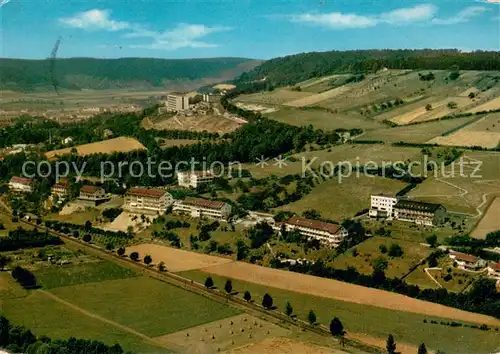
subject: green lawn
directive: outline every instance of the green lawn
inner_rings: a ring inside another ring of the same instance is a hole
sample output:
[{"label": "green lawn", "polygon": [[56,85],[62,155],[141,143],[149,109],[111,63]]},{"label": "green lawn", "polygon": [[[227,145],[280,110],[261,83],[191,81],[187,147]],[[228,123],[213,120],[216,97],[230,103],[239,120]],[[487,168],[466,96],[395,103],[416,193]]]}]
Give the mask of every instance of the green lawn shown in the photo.
[{"label": "green lawn", "polygon": [[134,277],[138,275],[136,272],[128,268],[124,268],[111,262],[103,261],[96,262],[92,262],[75,265],[53,266],[42,268],[34,272],[38,282],[43,288],[48,289],[66,286],[110,280]]},{"label": "green lawn", "polygon": [[51,290],[56,295],[84,309],[127,326],[152,337],[159,336],[239,314],[237,310],[201,296],[154,279],[143,276],[132,278],[85,284],[59,288]]},{"label": "green lawn", "polygon": [[[353,266],[360,272],[364,274],[370,274],[373,272],[372,261],[378,257],[382,257],[388,261],[388,267],[386,273],[389,278],[401,277],[408,272],[411,267],[417,264],[431,252],[431,248],[423,246],[418,243],[402,241],[386,237],[382,237],[376,236],[365,241],[355,247],[358,253],[357,257],[352,255],[352,249],[348,250],[343,254],[336,258],[333,263],[334,268],[338,268],[345,269],[349,266]],[[382,253],[378,247],[383,244],[388,250],[392,244],[397,244],[403,249],[403,255],[400,257],[390,257],[387,253]]]},{"label": "green lawn", "polygon": [[6,316],[9,320],[15,324],[25,326],[33,331],[38,336],[45,335],[53,339],[67,339],[73,336],[79,338],[101,341],[109,345],[120,344],[125,350],[140,353],[168,353],[170,352],[162,348],[156,348],[145,342],[140,338],[130,334],[116,327],[98,320],[84,315],[60,303],[37,291],[32,291],[28,296],[21,298],[5,298],[1,303],[1,313]]},{"label": "green lawn", "polygon": [[[490,353],[497,349],[500,344],[498,332],[493,330],[485,331],[460,327],[451,327],[437,324],[423,323],[424,319],[431,320],[432,318],[416,314],[391,310],[307,295],[232,279],[233,289],[239,292],[237,296],[242,296],[245,290],[250,291],[255,302],[261,304],[263,293],[269,293],[273,299],[278,311],[284,311],[284,307],[287,301],[291,303],[295,314],[301,319],[306,320],[308,313],[311,309],[315,311],[319,323],[327,325],[334,316],[339,317],[347,331],[366,334],[384,339],[387,338],[388,333],[392,333],[397,341],[417,346],[423,342],[426,344],[427,348],[434,351],[439,349],[449,353]],[[208,274],[200,271],[181,272],[181,275],[203,283]],[[217,287],[223,287],[227,278],[211,275]],[[438,322],[443,319],[435,318]]]},{"label": "green lawn", "polygon": [[306,210],[315,209],[321,213],[322,217],[340,221],[343,219],[353,217],[357,212],[370,207],[370,195],[380,193],[394,195],[407,185],[405,183],[395,180],[379,177],[368,177],[361,174],[358,179],[354,172],[351,177],[342,179],[341,184],[336,177],[323,182],[314,187],[311,192],[299,200],[290,204],[274,209],[278,211],[287,210],[300,214]]}]

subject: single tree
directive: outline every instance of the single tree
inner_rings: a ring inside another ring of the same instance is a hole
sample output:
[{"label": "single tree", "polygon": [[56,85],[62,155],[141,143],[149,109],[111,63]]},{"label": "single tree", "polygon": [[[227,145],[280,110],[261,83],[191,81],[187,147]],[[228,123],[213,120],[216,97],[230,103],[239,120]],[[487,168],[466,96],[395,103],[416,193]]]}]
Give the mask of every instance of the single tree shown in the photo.
[{"label": "single tree", "polygon": [[125,248],[121,247],[119,249],[118,247],[117,253],[119,256],[123,256],[125,253]]},{"label": "single tree", "polygon": [[73,237],[78,238],[79,236],[79,231],[74,231],[73,233]]},{"label": "single tree", "polygon": [[432,248],[436,247],[437,243],[437,235],[435,234],[429,235],[426,239],[427,242],[430,246]]},{"label": "single tree", "polygon": [[390,354],[396,354],[396,343],[392,334],[389,334],[388,339],[387,337],[386,345],[387,353]]},{"label": "single tree", "polygon": [[109,242],[108,242],[105,247],[106,247],[106,250],[111,251],[112,251],[114,247],[113,243]]},{"label": "single tree", "polygon": [[341,322],[338,317],[334,317],[331,322],[330,325],[330,331],[333,336],[343,336],[344,334],[343,324]]},{"label": "single tree", "polygon": [[132,252],[129,257],[130,257],[130,259],[134,261],[138,261],[139,257],[139,253],[137,252]]},{"label": "single tree", "polygon": [[86,232],[90,232],[92,228],[92,223],[88,220],[87,220],[84,225],[84,229]]},{"label": "single tree", "polygon": [[426,354],[428,353],[425,343],[421,343],[418,349],[418,354]]},{"label": "single tree", "polygon": [[270,309],[273,305],[273,300],[271,296],[267,293],[265,293],[262,302],[262,306],[267,309]]},{"label": "single tree", "polygon": [[251,298],[251,294],[248,290],[246,291],[245,292],[243,297],[247,302],[251,301],[252,297]]},{"label": "single tree", "polygon": [[161,272],[165,272],[166,270],[165,264],[162,260],[158,265],[158,270]]},{"label": "single tree", "polygon": [[144,258],[144,260],[143,260],[146,265],[148,266],[150,265],[152,261],[152,257],[150,255],[146,255]]},{"label": "single tree", "polygon": [[11,258],[7,256],[1,255],[0,256],[0,270],[2,270],[3,271],[6,266],[11,262]]},{"label": "single tree", "polygon": [[431,108],[433,108],[431,104],[427,104],[425,107],[426,110],[429,111],[433,109]]},{"label": "single tree", "polygon": [[89,242],[90,242],[92,238],[90,234],[85,234],[82,239],[84,240],[82,241]]},{"label": "single tree", "polygon": [[293,312],[293,308],[291,304],[287,300],[285,307],[285,314],[290,317],[291,316]]},{"label": "single tree", "polygon": [[226,293],[231,294],[233,288],[232,283],[233,282],[229,279],[227,279],[224,288],[226,292]]},{"label": "single tree", "polygon": [[214,285],[213,279],[209,276],[208,276],[205,281],[205,284],[203,285],[209,289],[213,287]]},{"label": "single tree", "polygon": [[314,311],[312,310],[310,310],[308,314],[308,320],[311,325],[314,325],[316,323],[317,319],[317,317]]},{"label": "single tree", "polygon": [[392,257],[400,257],[403,255],[403,251],[400,245],[393,243],[395,244],[391,244],[390,249],[389,247],[388,255]]}]

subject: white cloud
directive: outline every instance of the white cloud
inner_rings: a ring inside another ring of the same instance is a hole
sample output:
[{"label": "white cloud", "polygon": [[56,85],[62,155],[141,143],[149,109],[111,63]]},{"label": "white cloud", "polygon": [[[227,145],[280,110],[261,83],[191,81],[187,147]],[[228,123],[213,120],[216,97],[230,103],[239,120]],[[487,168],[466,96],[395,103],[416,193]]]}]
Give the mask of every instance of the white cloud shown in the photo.
[{"label": "white cloud", "polygon": [[372,27],[377,24],[377,19],[365,16],[361,16],[354,14],[345,14],[338,12],[323,14],[312,14],[292,15],[291,19],[294,22],[306,23],[307,24],[336,29],[341,28],[361,28]]},{"label": "white cloud", "polygon": [[476,0],[476,2],[478,2],[490,4],[496,4],[500,5],[500,0]]},{"label": "white cloud", "polygon": [[219,26],[211,27],[199,24],[190,24],[180,23],[175,28],[161,32],[157,32],[139,28],[132,32],[125,35],[128,38],[151,38],[153,42],[146,44],[141,44],[131,45],[132,48],[144,48],[151,49],[172,50],[189,47],[190,48],[209,48],[218,47],[218,44],[210,43],[200,40],[203,38],[211,34],[231,30],[231,28]]},{"label": "white cloud", "polygon": [[428,20],[433,18],[437,11],[437,7],[433,5],[429,4],[420,4],[422,5],[417,5],[411,8],[404,8],[398,9],[388,12],[382,13],[379,17],[381,22],[384,22],[390,24],[403,24],[422,21]]},{"label": "white cloud", "polygon": [[428,20],[432,19],[435,15],[437,9],[434,5],[426,4],[422,4],[409,8],[402,8],[387,12],[382,13],[378,15],[360,15],[352,13],[345,13],[337,12],[322,14],[304,14],[287,16],[292,21],[334,29],[349,28],[362,28],[373,27],[380,23],[393,24],[406,24]]},{"label": "white cloud", "polygon": [[11,0],[1,0],[0,3],[0,8],[1,8],[5,5],[9,3]]},{"label": "white cloud", "polygon": [[67,26],[76,28],[85,29],[95,29],[111,31],[117,31],[127,29],[131,27],[130,23],[122,21],[118,21],[110,19],[111,12],[108,10],[104,10],[94,9],[84,12],[78,13],[72,17],[62,18],[59,19],[59,22]]},{"label": "white cloud", "polygon": [[489,10],[487,8],[480,6],[472,6],[463,9],[454,16],[449,18],[443,19],[437,18],[433,19],[432,23],[440,25],[450,25],[467,22],[471,19],[478,16]]}]

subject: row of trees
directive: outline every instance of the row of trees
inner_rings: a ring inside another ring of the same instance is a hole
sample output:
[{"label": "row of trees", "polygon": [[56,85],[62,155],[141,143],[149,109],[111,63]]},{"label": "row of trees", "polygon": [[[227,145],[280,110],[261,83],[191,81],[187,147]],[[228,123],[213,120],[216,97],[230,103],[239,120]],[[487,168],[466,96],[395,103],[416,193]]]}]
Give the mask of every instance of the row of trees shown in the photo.
[{"label": "row of trees", "polygon": [[20,227],[15,230],[11,230],[6,237],[0,237],[0,251],[11,251],[23,248],[43,247],[49,245],[58,245],[62,243],[59,237],[53,236],[46,232],[39,232],[37,228],[35,228],[32,230],[27,230]]}]

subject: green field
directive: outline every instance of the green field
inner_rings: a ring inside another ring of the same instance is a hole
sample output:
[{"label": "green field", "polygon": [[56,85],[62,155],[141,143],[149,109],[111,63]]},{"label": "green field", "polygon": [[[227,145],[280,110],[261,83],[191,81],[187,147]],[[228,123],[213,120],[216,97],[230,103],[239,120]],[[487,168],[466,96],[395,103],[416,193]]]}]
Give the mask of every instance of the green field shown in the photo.
[{"label": "green field", "polygon": [[[334,316],[339,317],[347,331],[355,332],[386,339],[388,333],[392,333],[396,340],[417,346],[422,342],[426,343],[427,348],[433,351],[439,349],[449,353],[489,353],[497,349],[500,344],[497,332],[493,330],[485,331],[460,327],[452,327],[436,324],[424,323],[424,318],[429,322],[432,318],[410,313],[395,311],[369,306],[301,294],[232,279],[233,287],[240,298],[246,290],[250,291],[255,302],[260,304],[265,293],[269,293],[272,297],[277,311],[283,312],[286,301],[290,302],[296,315],[303,320],[307,320],[307,314],[311,309],[315,311],[319,323],[327,325]],[[209,274],[200,271],[190,271],[180,273],[184,276],[202,283]],[[227,278],[211,275],[217,287],[223,287]],[[435,318],[438,322],[442,319]]]},{"label": "green field", "polygon": [[42,268],[34,272],[38,282],[44,289],[49,289],[80,284],[99,282],[107,280],[121,279],[139,276],[135,271],[128,268],[124,268],[110,262],[104,261],[98,261],[74,265],[52,266]]},{"label": "green field", "polygon": [[93,318],[83,315],[77,311],[62,304],[52,299],[46,295],[40,292],[32,291],[26,297],[18,298],[2,298],[1,307],[1,312],[11,321],[16,324],[25,326],[32,330],[37,336],[46,335],[53,339],[67,339],[71,337],[75,337],[93,340],[98,340],[110,345],[118,343],[126,350],[133,351],[139,353],[169,353],[171,352],[159,347],[155,347],[132,335],[116,327]]},{"label": "green field", "polygon": [[321,213],[322,217],[337,220],[353,217],[356,213],[361,211],[370,207],[370,196],[373,194],[386,194],[393,195],[407,185],[405,183],[395,180],[378,177],[368,177],[361,174],[359,178],[354,175],[348,178],[343,179],[341,183],[335,178],[323,182],[314,187],[310,193],[299,200],[290,204],[278,208],[275,210],[288,210],[299,214],[307,210],[315,209]]},{"label": "green field", "polygon": [[151,337],[159,336],[235,315],[239,313],[238,311],[214,301],[168,284],[144,276],[139,277],[95,283],[91,283],[59,288],[51,290],[54,294],[84,309],[132,328]]},{"label": "green field", "polygon": [[[391,278],[399,278],[406,274],[412,266],[414,266],[430,254],[431,249],[414,242],[407,242],[390,238],[376,236],[365,241],[355,246],[358,253],[357,257],[352,255],[352,249],[348,250],[343,254],[334,259],[333,268],[346,269],[350,266],[355,267],[360,273],[367,274],[371,274],[373,270],[371,263],[375,258],[382,257],[388,261],[388,267],[385,275]],[[387,253],[382,253],[378,246],[383,245],[389,249],[392,244],[398,244],[402,249],[404,254],[400,257],[390,257]]]}]

